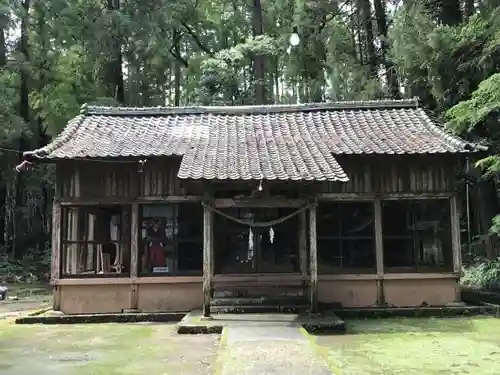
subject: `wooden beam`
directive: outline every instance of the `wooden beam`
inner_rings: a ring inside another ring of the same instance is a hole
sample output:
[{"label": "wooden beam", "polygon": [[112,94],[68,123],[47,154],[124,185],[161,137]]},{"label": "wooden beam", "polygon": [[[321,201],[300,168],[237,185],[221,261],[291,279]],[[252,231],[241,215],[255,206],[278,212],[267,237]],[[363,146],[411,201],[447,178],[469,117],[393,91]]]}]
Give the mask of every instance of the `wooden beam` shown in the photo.
[{"label": "wooden beam", "polygon": [[460,220],[457,207],[457,201],[454,195],[450,200],[450,205],[451,227],[452,239],[453,261],[453,271],[457,273],[461,273],[461,255],[460,232],[460,225],[459,220]]},{"label": "wooden beam", "polygon": [[53,290],[53,308],[56,312],[60,310],[60,288],[55,284],[60,280],[61,260],[61,239],[62,235],[61,226],[61,218],[62,214],[61,209],[61,205],[55,199],[53,203],[52,218],[52,234],[51,269],[51,276],[50,274],[51,283],[54,285]]},{"label": "wooden beam", "polygon": [[61,218],[62,214],[61,209],[61,205],[55,199],[53,203],[52,218],[52,234],[51,269],[51,280],[55,281],[60,279],[61,251],[61,239],[62,235],[61,226]]},{"label": "wooden beam", "polygon": [[317,247],[316,224],[316,206],[312,206],[310,209],[309,218],[310,246],[309,244],[310,254],[310,292],[310,312],[313,314],[318,312],[318,279],[317,256]]},{"label": "wooden beam", "polygon": [[233,207],[299,207],[303,206],[308,202],[304,199],[289,199],[277,197],[270,197],[266,198],[253,198],[231,199],[214,199],[214,206],[218,208]]},{"label": "wooden beam", "polygon": [[60,311],[61,299],[61,289],[59,285],[53,285],[53,310],[56,311]]},{"label": "wooden beam", "polygon": [[449,199],[454,193],[442,193],[438,192],[436,193],[386,193],[378,195],[369,193],[318,193],[315,198],[322,201],[373,201],[378,197],[382,200],[423,199]]},{"label": "wooden beam", "polygon": [[383,283],[384,271],[384,259],[383,244],[382,221],[382,207],[380,198],[376,198],[374,202],[374,219],[375,241],[375,253],[377,276],[377,305],[385,305],[384,281]]},{"label": "wooden beam", "polygon": [[130,309],[135,310],[139,309],[138,308],[138,287],[136,283],[132,281],[131,284],[131,292]]},{"label": "wooden beam", "polygon": [[211,241],[210,246],[210,251],[211,271],[211,283],[213,279],[215,274],[215,235],[214,231],[215,225],[215,221],[214,212],[210,211],[210,216],[211,214],[210,221],[211,224],[210,229],[210,237]]},{"label": "wooden beam", "polygon": [[183,196],[140,196],[135,199],[138,203],[159,202],[178,203],[201,202],[203,198],[202,196],[194,195],[187,195]]},{"label": "wooden beam", "polygon": [[137,277],[138,273],[139,248],[139,230],[140,226],[139,219],[139,203],[133,203],[131,210],[131,224],[130,231],[131,229],[130,260],[130,277]]},{"label": "wooden beam", "polygon": [[[459,213],[457,207],[457,200],[456,196],[450,197],[450,206],[451,228],[452,241],[453,267],[453,272],[460,274],[462,265],[461,252],[460,225],[460,220]],[[461,292],[459,282],[457,281],[455,301],[457,302],[461,301]]]},{"label": "wooden beam", "polygon": [[203,318],[210,318],[210,308],[211,292],[212,276],[213,272],[212,268],[212,226],[212,217],[213,219],[212,213],[208,207],[204,206],[203,209],[204,222],[203,225]]},{"label": "wooden beam", "polygon": [[74,176],[74,196],[77,200],[78,199],[81,197],[81,188],[80,171],[80,167],[78,166],[76,166]]},{"label": "wooden beam", "polygon": [[300,272],[302,277],[304,281],[307,279],[308,269],[307,248],[308,250],[307,241],[307,214],[305,210],[299,214],[299,250]]},{"label": "wooden beam", "polygon": [[60,202],[61,206],[84,206],[107,205],[118,205],[138,203],[141,204],[156,203],[154,202],[163,203],[179,203],[202,202],[202,196],[189,195],[187,196],[148,196],[124,198],[114,198],[116,197],[108,198],[86,199],[82,198],[74,199],[67,199]]}]

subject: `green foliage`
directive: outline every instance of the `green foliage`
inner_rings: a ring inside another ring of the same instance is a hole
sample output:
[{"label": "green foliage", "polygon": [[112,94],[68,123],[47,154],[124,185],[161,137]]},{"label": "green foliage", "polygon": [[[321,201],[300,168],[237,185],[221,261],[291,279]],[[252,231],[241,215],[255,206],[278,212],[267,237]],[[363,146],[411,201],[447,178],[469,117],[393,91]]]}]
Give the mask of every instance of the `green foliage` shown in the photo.
[{"label": "green foliage", "polygon": [[356,56],[356,46],[352,44],[352,35],[348,25],[344,21],[341,17],[337,17],[330,26],[333,31],[335,37],[330,37],[328,41],[327,69],[329,89],[329,97],[333,100],[337,101],[344,100],[362,100],[375,99],[383,96],[383,92],[380,81],[369,77],[368,68],[359,61]]},{"label": "green foliage", "polygon": [[464,269],[464,273],[461,279],[461,284],[465,286],[486,290],[500,290],[500,260],[498,259],[493,261],[485,261],[475,264]]},{"label": "green foliage", "polygon": [[[406,1],[404,5],[389,7],[387,2],[349,2],[290,0],[263,1],[259,10],[252,2],[221,0],[143,1],[139,0],[117,1],[119,8],[108,10],[109,2],[100,0],[32,0],[27,13],[21,1],[0,0],[0,30],[6,38],[0,49],[5,52],[7,63],[0,67],[0,146],[34,148],[42,146],[76,115],[83,103],[114,105],[217,105],[255,104],[257,87],[265,86],[265,102],[288,103],[330,100],[352,100],[385,98],[395,93],[388,85],[385,69],[390,69],[402,88],[402,96],[420,96],[423,106],[433,108],[439,117],[445,113],[450,129],[469,138],[485,140],[494,152],[478,164],[491,177],[500,172],[498,117],[500,102],[500,5],[493,1],[478,1],[474,16],[447,23],[443,11],[453,6],[453,2]],[[9,249],[29,238],[27,249],[36,248],[37,235],[47,235],[53,175],[48,168],[20,179],[12,171],[12,165],[18,162],[20,155],[1,153],[2,173],[0,201],[5,202],[3,245]],[[389,32],[381,30],[379,15],[372,15],[376,4],[384,9]],[[289,47],[289,38],[294,26],[300,37],[300,45]],[[28,117],[21,99],[21,86],[29,92]],[[379,70],[378,77],[368,63],[374,59]],[[264,72],[259,76],[256,67],[256,60],[262,62]],[[368,6],[368,21],[361,18]],[[12,226],[12,218],[18,218],[19,222]],[[375,40],[369,38],[370,26]],[[19,227],[19,233],[10,233]]]},{"label": "green foliage", "polygon": [[449,126],[459,133],[472,131],[478,124],[482,123],[492,117],[494,121],[497,121],[497,116],[500,109],[500,73],[495,73],[480,83],[477,89],[472,94],[470,99],[462,101],[450,109],[447,113],[449,120]]}]

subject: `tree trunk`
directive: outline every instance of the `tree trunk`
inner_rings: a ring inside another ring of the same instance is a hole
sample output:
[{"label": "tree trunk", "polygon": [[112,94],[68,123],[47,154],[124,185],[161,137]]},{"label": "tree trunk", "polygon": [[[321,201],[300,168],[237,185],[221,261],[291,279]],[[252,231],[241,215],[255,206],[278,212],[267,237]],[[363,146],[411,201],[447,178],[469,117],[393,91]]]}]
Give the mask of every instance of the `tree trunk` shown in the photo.
[{"label": "tree trunk", "polygon": [[281,102],[280,91],[280,86],[279,82],[280,76],[279,61],[279,57],[276,57],[275,62],[274,82],[275,100],[275,104],[279,104]]},{"label": "tree trunk", "polygon": [[381,48],[381,59],[385,69],[385,74],[389,92],[392,98],[396,99],[400,98],[400,91],[398,79],[394,65],[390,59],[389,54],[388,29],[386,15],[386,7],[385,0],[374,0],[375,15],[377,22],[378,37],[379,37]]},{"label": "tree trunk", "polygon": [[[174,106],[180,106],[181,90],[181,67],[180,63],[177,58],[174,62]],[[178,29],[174,29],[173,35],[174,51],[177,56],[181,56],[180,47],[180,39],[181,41],[180,33]]]},{"label": "tree trunk", "polygon": [[[500,213],[496,188],[493,180],[479,180],[476,186],[476,201],[474,205],[479,212],[480,223],[483,234],[488,234],[492,223],[493,217]],[[485,243],[487,258],[490,260],[495,260],[498,254],[496,247],[497,241],[496,237],[490,235],[485,237]]]},{"label": "tree trunk", "polygon": [[465,18],[467,18],[471,16],[475,13],[475,7],[474,0],[465,0],[464,5],[464,12]]},{"label": "tree trunk", "polygon": [[[7,14],[3,13],[0,13],[0,68],[5,66],[7,61],[7,52],[6,48],[5,31],[7,28],[8,19]],[[0,9],[0,11],[4,10],[5,9]]]},{"label": "tree trunk", "polygon": [[[253,68],[254,74],[254,78],[255,96],[256,104],[265,104],[266,102],[265,68],[264,63],[264,56],[260,55],[254,55],[254,64]],[[254,37],[258,36],[263,34],[262,9],[260,0],[253,0],[252,18],[253,34]]]},{"label": "tree trunk", "polygon": [[439,19],[443,24],[451,26],[458,25],[462,20],[461,4],[460,0],[440,0],[440,5],[439,12],[440,10]]},{"label": "tree trunk", "polygon": [[359,10],[361,25],[360,25],[364,32],[364,42],[367,61],[368,66],[371,78],[376,78],[378,74],[377,58],[374,43],[374,36],[372,20],[371,9],[371,5],[370,0],[357,0],[357,6]]},{"label": "tree trunk", "polygon": [[[22,8],[20,37],[19,48],[20,55],[22,56],[22,63],[20,67],[19,111],[19,116],[23,119],[26,124],[30,124],[29,89],[29,82],[28,63],[30,58],[29,53],[29,22],[30,0],[24,0],[21,4]],[[12,252],[14,258],[23,256],[17,253],[16,244],[17,236],[16,231],[18,216],[17,218],[18,207],[24,205],[24,194],[25,186],[23,176],[18,173],[13,175],[14,181],[14,201],[12,207]],[[24,131],[19,135],[18,144],[18,151],[26,151],[27,148]],[[22,160],[22,153],[20,152],[17,157],[17,161],[19,164]]]},{"label": "tree trunk", "polygon": [[[106,84],[108,88],[108,95],[116,99],[120,103],[125,103],[125,95],[123,73],[122,69],[123,59],[121,48],[122,46],[120,33],[116,30],[119,30],[119,27],[114,21],[110,27],[115,30],[111,30],[111,43],[110,47],[111,51],[111,61],[107,62]],[[120,0],[107,0],[107,7],[108,11],[120,12]]]}]

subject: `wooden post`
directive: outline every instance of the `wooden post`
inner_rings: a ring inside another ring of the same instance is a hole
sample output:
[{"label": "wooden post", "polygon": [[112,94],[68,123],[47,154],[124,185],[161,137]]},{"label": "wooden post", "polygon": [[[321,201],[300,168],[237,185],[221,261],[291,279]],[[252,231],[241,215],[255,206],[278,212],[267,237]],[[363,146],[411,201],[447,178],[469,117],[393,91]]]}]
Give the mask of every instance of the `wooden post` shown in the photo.
[{"label": "wooden post", "polygon": [[210,229],[210,235],[211,241],[210,248],[211,254],[210,252],[211,270],[211,279],[212,281],[215,273],[215,235],[214,231],[215,225],[215,221],[214,216],[215,216],[214,212],[210,211],[210,224],[211,222]]},{"label": "wooden post", "polygon": [[308,271],[307,260],[308,262],[307,255],[307,213],[304,211],[299,214],[299,253],[300,271],[303,281],[306,282],[307,278]]},{"label": "wooden post", "polygon": [[[450,198],[450,205],[451,227],[452,243],[453,265],[453,272],[457,274],[460,278],[462,264],[461,249],[460,228],[459,215],[457,207],[457,199],[455,195]],[[461,294],[459,282],[459,279],[457,279],[455,302],[461,302]]]},{"label": "wooden post", "polygon": [[204,206],[203,211],[204,216],[203,237],[204,241],[203,242],[203,318],[210,318],[210,308],[211,292],[212,276],[213,272],[212,268],[212,226],[212,214],[209,208]]},{"label": "wooden post", "polygon": [[316,205],[310,208],[309,220],[310,242],[310,305],[310,311],[313,315],[318,312],[318,283],[317,260],[317,247],[316,224]]},{"label": "wooden post", "polygon": [[134,279],[138,277],[139,261],[139,227],[140,229],[139,220],[139,203],[133,203],[131,209],[131,224],[130,228],[131,232],[130,262],[130,278],[134,280],[131,285],[131,304],[130,308],[134,310],[138,308],[138,293],[137,286]]},{"label": "wooden post", "polygon": [[51,281],[54,286],[53,290],[54,296],[53,305],[53,309],[58,312],[60,308],[60,300],[59,295],[60,291],[57,283],[60,278],[60,270],[61,248],[61,207],[59,203],[55,198],[53,203],[52,218],[52,234],[51,269],[51,276],[50,274]]},{"label": "wooden post", "polygon": [[377,283],[377,296],[376,305],[385,305],[384,282],[384,259],[383,244],[382,221],[382,207],[380,198],[376,198],[374,201],[374,219],[375,241],[375,257],[376,261]]}]

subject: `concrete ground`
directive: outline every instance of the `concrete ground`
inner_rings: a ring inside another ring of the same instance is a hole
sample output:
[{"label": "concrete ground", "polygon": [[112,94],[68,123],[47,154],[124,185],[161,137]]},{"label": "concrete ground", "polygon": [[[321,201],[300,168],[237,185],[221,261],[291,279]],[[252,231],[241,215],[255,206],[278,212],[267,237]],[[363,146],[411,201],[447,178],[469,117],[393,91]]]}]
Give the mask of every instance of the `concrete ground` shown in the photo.
[{"label": "concrete ground", "polygon": [[316,353],[307,333],[301,328],[290,326],[275,326],[255,327],[245,326],[239,327],[231,326],[224,329],[218,360],[218,375],[268,375],[275,374],[328,375],[332,374],[328,368],[325,361]]},{"label": "concrete ground", "polygon": [[23,315],[31,311],[37,310],[50,307],[52,304],[52,296],[48,295],[29,295],[31,296],[22,297],[18,299],[14,300],[10,299],[0,301],[0,320],[10,318],[18,317]]}]

